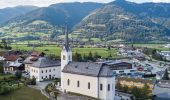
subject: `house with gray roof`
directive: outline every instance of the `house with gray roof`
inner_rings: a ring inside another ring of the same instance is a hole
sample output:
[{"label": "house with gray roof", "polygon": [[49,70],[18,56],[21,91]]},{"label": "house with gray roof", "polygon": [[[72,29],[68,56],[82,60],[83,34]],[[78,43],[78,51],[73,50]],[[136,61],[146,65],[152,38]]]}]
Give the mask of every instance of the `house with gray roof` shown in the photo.
[{"label": "house with gray roof", "polygon": [[170,80],[169,73],[168,69],[170,68],[166,69],[164,74],[161,80],[157,80],[155,83],[153,91],[153,99],[156,100],[170,100]]},{"label": "house with gray roof", "polygon": [[154,86],[153,92],[153,96],[154,100],[170,100],[170,80],[159,80],[158,82],[157,80]]},{"label": "house with gray roof", "polygon": [[61,76],[61,70],[60,65],[61,67],[60,61],[55,61],[50,59],[46,57],[40,57],[39,59],[30,66],[30,78],[31,78],[35,77],[37,81],[52,80],[50,79],[60,78]]}]

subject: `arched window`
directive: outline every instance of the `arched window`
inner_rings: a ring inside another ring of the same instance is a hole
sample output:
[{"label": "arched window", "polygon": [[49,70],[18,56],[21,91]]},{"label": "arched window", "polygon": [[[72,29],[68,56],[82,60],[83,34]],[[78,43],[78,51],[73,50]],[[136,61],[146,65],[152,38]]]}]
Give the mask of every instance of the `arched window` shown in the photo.
[{"label": "arched window", "polygon": [[64,54],[63,56],[63,60],[66,60],[66,56]]},{"label": "arched window", "polygon": [[110,84],[108,84],[108,91],[110,91]]},{"label": "arched window", "polygon": [[80,83],[81,82],[77,81],[77,87],[80,87]]},{"label": "arched window", "polygon": [[100,84],[100,89],[102,92],[103,88],[103,84]]},{"label": "arched window", "polygon": [[90,82],[88,82],[88,89],[90,89]]},{"label": "arched window", "polygon": [[68,87],[70,84],[70,80],[68,78],[67,83]]}]

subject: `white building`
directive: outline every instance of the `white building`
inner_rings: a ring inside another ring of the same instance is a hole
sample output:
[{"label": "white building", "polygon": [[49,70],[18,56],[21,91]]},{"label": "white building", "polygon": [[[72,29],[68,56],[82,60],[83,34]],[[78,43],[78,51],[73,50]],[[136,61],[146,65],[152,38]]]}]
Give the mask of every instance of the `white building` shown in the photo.
[{"label": "white building", "polygon": [[107,65],[111,67],[110,68],[113,72],[114,73],[117,75],[129,75],[137,72],[137,68],[135,67],[134,66],[133,62],[129,61],[117,60],[113,61],[109,61],[103,62],[99,62],[97,63],[102,63]]},{"label": "white building", "polygon": [[33,64],[30,66],[30,78],[31,78],[35,77],[36,79],[36,81],[41,81],[48,80],[56,78],[60,78],[61,76],[61,71],[60,62],[58,61],[54,61],[49,59],[45,57],[42,57],[37,60],[39,61],[37,61]]},{"label": "white building", "polygon": [[135,97],[131,94],[121,92],[117,92],[116,90],[115,96],[115,100],[135,100]]},{"label": "white building", "polygon": [[32,65],[32,64],[36,62],[40,56],[40,53],[36,52],[32,52],[32,54],[24,60],[23,64],[25,64],[25,71],[28,73],[30,73],[30,68]]},{"label": "white building", "polygon": [[109,68],[109,66],[101,64],[86,62],[72,62],[72,54],[71,50],[69,46],[68,39],[68,35],[66,35],[66,42],[61,53],[61,87],[63,92],[77,93],[80,94],[87,96],[104,100],[114,100],[115,90],[115,78],[113,75],[112,69],[111,71]]}]

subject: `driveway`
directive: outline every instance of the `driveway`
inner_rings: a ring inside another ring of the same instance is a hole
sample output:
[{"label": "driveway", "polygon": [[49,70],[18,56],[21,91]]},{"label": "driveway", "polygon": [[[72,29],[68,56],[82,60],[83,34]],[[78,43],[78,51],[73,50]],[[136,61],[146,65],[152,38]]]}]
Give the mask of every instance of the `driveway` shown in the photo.
[{"label": "driveway", "polygon": [[42,90],[49,84],[54,82],[52,81],[45,81],[43,82],[36,82],[36,85],[34,86],[32,85],[31,87],[41,90]]}]

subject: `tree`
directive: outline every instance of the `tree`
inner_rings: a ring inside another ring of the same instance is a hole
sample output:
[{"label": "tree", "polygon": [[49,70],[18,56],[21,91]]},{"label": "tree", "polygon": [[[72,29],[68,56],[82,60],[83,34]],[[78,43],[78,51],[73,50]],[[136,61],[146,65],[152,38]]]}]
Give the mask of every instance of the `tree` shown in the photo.
[{"label": "tree", "polygon": [[76,52],[74,56],[73,55],[73,60],[78,62],[82,61],[82,57],[81,54],[80,54]]},{"label": "tree", "polygon": [[1,83],[0,86],[0,94],[6,94],[10,92],[11,90],[10,85],[9,87],[7,83]]},{"label": "tree", "polygon": [[108,46],[108,50],[111,50],[111,48],[112,47]]},{"label": "tree", "polygon": [[4,62],[0,62],[0,73],[3,73],[4,72],[3,63]]},{"label": "tree", "polygon": [[100,55],[99,56],[97,52],[95,52],[94,55],[93,59],[94,57],[95,60],[102,57]]},{"label": "tree", "polygon": [[2,40],[3,48],[6,49],[7,49],[8,46],[7,45],[6,39],[4,37]]},{"label": "tree", "polygon": [[166,69],[164,74],[162,78],[164,80],[170,80],[169,76],[168,69]]},{"label": "tree", "polygon": [[131,88],[133,89],[131,90],[132,94],[136,97],[136,100],[144,100],[140,98],[144,97],[143,96],[140,89],[135,86]]},{"label": "tree", "polygon": [[128,93],[129,88],[127,87],[129,86],[125,85],[123,87],[123,91],[126,93]]},{"label": "tree", "polygon": [[15,75],[18,80],[21,79],[22,75],[22,72],[18,70],[19,71],[16,71]]},{"label": "tree", "polygon": [[36,79],[33,75],[33,78],[31,80],[31,85],[36,85]]},{"label": "tree", "polygon": [[93,57],[92,52],[90,51],[88,56],[88,60],[94,61],[92,60],[94,60]]},{"label": "tree", "polygon": [[149,94],[150,92],[149,87],[146,83],[142,89],[141,89],[143,97],[143,100],[148,100],[149,98]]},{"label": "tree", "polygon": [[122,84],[121,86],[120,81],[118,81],[116,87],[118,90],[122,90]]}]

